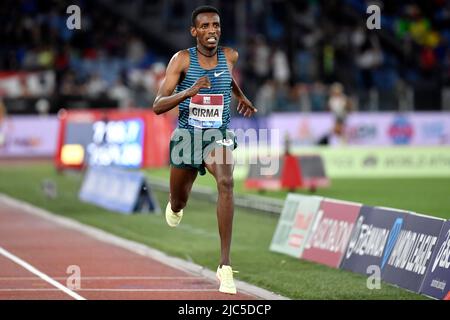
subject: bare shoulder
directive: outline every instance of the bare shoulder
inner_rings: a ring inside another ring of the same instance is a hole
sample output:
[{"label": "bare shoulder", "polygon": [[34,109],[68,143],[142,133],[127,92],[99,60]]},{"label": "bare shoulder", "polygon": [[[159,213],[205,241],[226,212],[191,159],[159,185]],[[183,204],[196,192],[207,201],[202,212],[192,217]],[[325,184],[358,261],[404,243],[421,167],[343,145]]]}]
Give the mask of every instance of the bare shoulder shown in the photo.
[{"label": "bare shoulder", "polygon": [[228,62],[229,62],[233,65],[235,65],[238,59],[239,55],[237,50],[229,47],[223,47],[223,50],[226,58]]},{"label": "bare shoulder", "polygon": [[190,61],[190,57],[188,49],[184,49],[186,50],[181,50],[174,54],[171,59],[169,63],[175,69],[181,71],[185,70],[189,67]]}]

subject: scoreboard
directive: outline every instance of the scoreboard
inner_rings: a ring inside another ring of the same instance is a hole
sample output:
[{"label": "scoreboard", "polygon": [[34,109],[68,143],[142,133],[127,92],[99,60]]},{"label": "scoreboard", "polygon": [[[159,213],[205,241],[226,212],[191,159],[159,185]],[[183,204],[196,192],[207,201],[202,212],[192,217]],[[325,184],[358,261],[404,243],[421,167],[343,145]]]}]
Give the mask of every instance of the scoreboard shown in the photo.
[{"label": "scoreboard", "polygon": [[112,166],[126,168],[158,167],[167,165],[169,152],[168,146],[173,126],[173,120],[168,116],[157,116],[150,110],[141,110],[137,109],[124,111],[99,109],[69,111],[63,110],[59,113],[60,129],[57,150],[55,158],[55,164],[58,169],[71,168],[80,169],[86,166]]},{"label": "scoreboard", "polygon": [[141,167],[143,162],[143,134],[144,124],[141,118],[133,118],[135,119],[119,120],[114,121],[102,120],[94,122],[92,126],[92,135],[89,143],[86,148],[88,161],[89,165],[95,165],[106,166],[110,165],[137,168]]}]

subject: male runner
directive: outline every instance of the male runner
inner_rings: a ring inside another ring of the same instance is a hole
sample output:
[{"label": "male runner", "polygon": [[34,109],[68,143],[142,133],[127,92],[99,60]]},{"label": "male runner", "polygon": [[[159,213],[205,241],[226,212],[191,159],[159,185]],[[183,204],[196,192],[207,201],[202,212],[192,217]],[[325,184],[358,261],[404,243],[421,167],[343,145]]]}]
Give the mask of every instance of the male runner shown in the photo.
[{"label": "male runner", "polygon": [[[161,114],[179,106],[178,126],[171,137],[170,146],[171,151],[170,195],[166,210],[166,220],[169,226],[176,227],[180,222],[194,181],[199,173],[204,176],[206,169],[215,177],[218,192],[217,215],[221,246],[221,259],[217,271],[217,276],[220,282],[219,291],[230,294],[236,294],[230,258],[230,251],[234,210],[233,195],[233,165],[232,151],[237,145],[233,133],[227,130],[230,120],[231,90],[238,100],[238,112],[248,117],[258,111],[245,96],[232,77],[232,70],[238,59],[238,52],[230,48],[218,46],[221,33],[220,17],[217,9],[210,6],[200,6],[192,12],[191,34],[196,40],[196,46],[176,53],[170,61],[153,106],[155,114]],[[182,150],[182,155],[175,150]]]}]

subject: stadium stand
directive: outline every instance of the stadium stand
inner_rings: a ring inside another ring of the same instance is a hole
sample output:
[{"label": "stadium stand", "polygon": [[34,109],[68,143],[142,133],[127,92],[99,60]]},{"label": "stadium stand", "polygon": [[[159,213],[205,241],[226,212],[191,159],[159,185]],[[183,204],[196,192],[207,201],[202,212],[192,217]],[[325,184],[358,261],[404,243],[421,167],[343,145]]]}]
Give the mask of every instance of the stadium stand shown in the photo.
[{"label": "stadium stand", "polygon": [[[379,32],[365,29],[366,2],[361,0],[325,1],[290,1],[264,0],[255,2],[230,1],[213,3],[226,13],[223,22],[228,27],[222,38],[222,44],[238,47],[243,57],[235,74],[263,115],[275,111],[328,111],[328,87],[335,82],[342,83],[347,94],[351,95],[356,110],[402,110],[436,110],[449,109],[445,97],[448,93],[450,56],[448,46],[450,38],[450,9],[446,1],[378,1],[382,11],[382,28]],[[15,1],[7,0],[0,4],[1,18],[6,27],[0,31],[4,43],[0,52],[0,70],[26,71],[51,70],[56,79],[53,93],[45,94],[50,100],[50,112],[55,112],[63,105],[76,108],[86,106],[85,100],[96,100],[96,105],[107,107],[149,107],[170,55],[178,49],[193,44],[185,32],[189,23],[189,13],[202,1],[139,1],[104,0],[95,2],[81,1],[51,1],[23,0],[18,7]],[[82,30],[67,30],[65,23],[68,15],[65,10],[69,4],[79,4],[82,14]],[[20,112],[22,104],[12,100],[6,104],[11,113]],[[37,112],[32,108],[24,108],[29,112]]]}]

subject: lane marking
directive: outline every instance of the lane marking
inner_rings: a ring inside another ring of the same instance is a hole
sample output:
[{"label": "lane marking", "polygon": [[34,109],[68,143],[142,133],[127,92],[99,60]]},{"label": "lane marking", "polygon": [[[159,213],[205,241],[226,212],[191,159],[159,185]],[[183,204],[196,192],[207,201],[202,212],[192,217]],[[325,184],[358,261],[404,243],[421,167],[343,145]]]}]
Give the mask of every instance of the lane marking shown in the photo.
[{"label": "lane marking", "polygon": [[[192,262],[186,261],[176,257],[172,257],[163,252],[138,242],[122,238],[95,227],[87,225],[72,219],[61,216],[44,209],[35,206],[25,201],[14,198],[0,192],[0,202],[8,206],[12,209],[19,209],[21,213],[30,214],[42,218],[66,228],[77,231],[92,238],[108,244],[123,248],[142,256],[148,257],[175,269],[194,275],[203,277],[216,284],[216,272],[205,268]],[[254,296],[260,299],[277,300],[289,300],[289,298],[283,296],[240,280],[235,279],[236,286],[240,292],[248,295]]]},{"label": "lane marking", "polygon": [[[177,289],[158,289],[160,288],[152,289],[109,289],[87,288],[83,288],[75,291],[98,292],[220,292],[216,289],[181,289],[183,288]],[[18,292],[22,291],[29,292],[35,291],[40,292],[55,292],[59,291],[58,289],[48,288],[1,288],[0,292]]]},{"label": "lane marking", "polygon": [[[82,282],[84,280],[90,281],[88,280],[205,280],[204,278],[196,276],[176,276],[172,277],[168,276],[103,276],[105,277],[99,276],[82,276],[81,278]],[[0,277],[0,281],[22,281],[39,280],[36,277]],[[67,277],[52,277],[52,279],[57,280],[67,280]]]},{"label": "lane marking", "polygon": [[77,300],[86,300],[85,298],[72,291],[58,282],[54,280],[31,265],[23,260],[12,254],[0,246],[0,254],[14,262],[30,272],[34,274],[43,280],[47,282],[65,293]]}]

